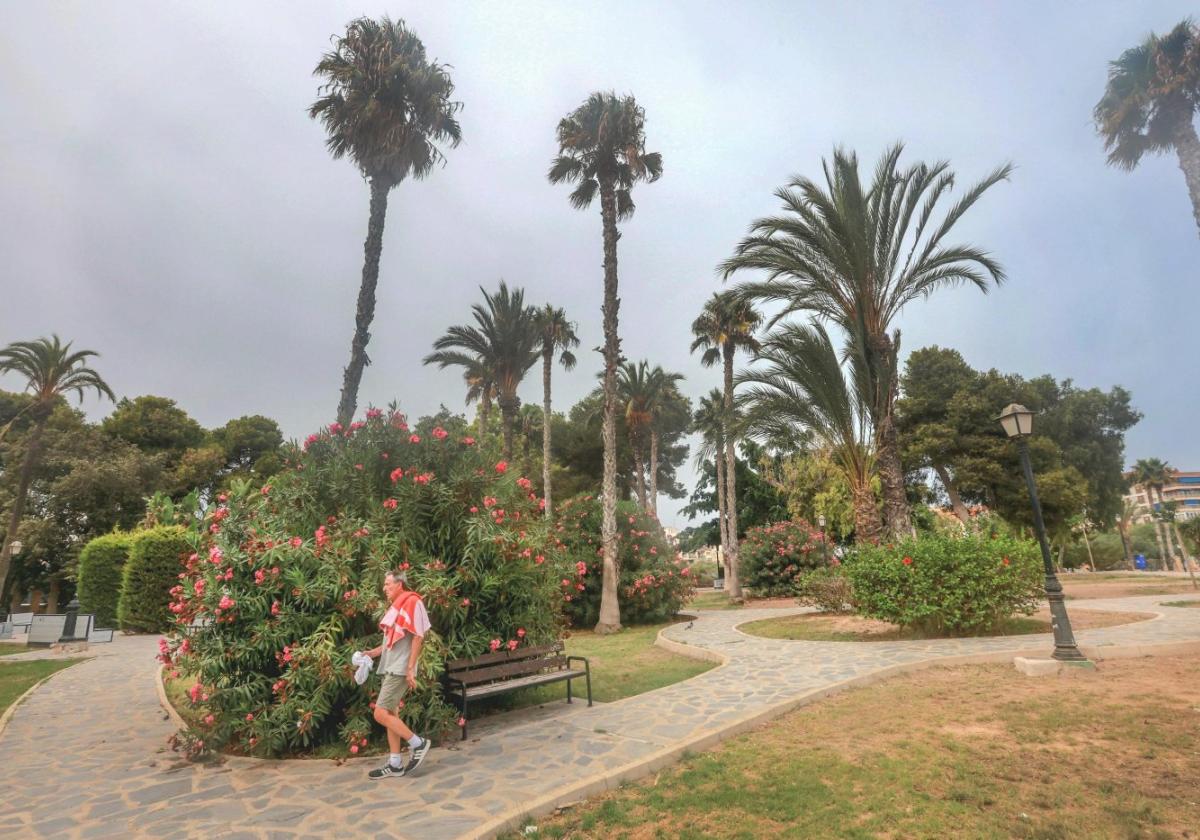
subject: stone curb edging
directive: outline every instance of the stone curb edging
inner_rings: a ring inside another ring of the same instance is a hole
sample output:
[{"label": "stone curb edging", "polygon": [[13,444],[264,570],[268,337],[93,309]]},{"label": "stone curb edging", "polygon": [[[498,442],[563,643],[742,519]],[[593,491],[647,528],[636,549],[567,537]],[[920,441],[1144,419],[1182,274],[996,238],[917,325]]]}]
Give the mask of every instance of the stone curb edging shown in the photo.
[{"label": "stone curb edging", "polygon": [[[706,750],[729,738],[802,707],[852,688],[868,686],[891,676],[917,671],[932,667],[946,667],[969,664],[993,664],[1011,660],[1015,656],[1045,656],[1044,646],[938,657],[894,665],[806,692],[733,721],[719,730],[692,737],[609,771],[604,771],[509,810],[461,837],[473,840],[489,840],[503,831],[517,828],[523,820],[546,815],[561,805],[590,797],[645,776],[679,760],[686,753]],[[1081,645],[1080,649],[1088,658],[1097,661],[1159,655],[1200,653],[1200,639],[1139,645]],[[665,639],[661,630],[655,642],[665,649],[698,659],[727,663],[727,658],[717,652]]]},{"label": "stone curb edging", "polygon": [[[39,680],[13,701],[0,717],[0,736],[2,736],[7,725],[18,707],[27,699],[31,696],[33,692],[46,682],[55,676],[84,661],[88,661],[95,657],[88,657],[76,662],[66,668],[60,669],[46,676]],[[29,660],[32,661],[46,661],[44,660]]]},{"label": "stone curb edging", "polygon": [[180,730],[185,730],[189,728],[187,724],[182,718],[169,700],[166,694],[164,681],[165,665],[160,665],[155,677],[155,685],[157,697],[160,705],[167,714],[172,723]]}]

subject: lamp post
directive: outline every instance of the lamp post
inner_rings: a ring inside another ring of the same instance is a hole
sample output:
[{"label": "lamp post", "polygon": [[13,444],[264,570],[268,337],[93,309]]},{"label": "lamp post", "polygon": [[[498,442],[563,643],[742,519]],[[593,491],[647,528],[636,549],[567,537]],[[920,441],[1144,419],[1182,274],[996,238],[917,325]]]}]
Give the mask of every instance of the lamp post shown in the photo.
[{"label": "lamp post", "polygon": [[1055,645],[1053,658],[1060,661],[1083,662],[1088,661],[1077,647],[1065,605],[1061,585],[1054,570],[1029,455],[1027,439],[1032,433],[1033,412],[1019,404],[1010,404],[1003,410],[998,419],[1008,437],[1016,439],[1023,470],[1031,500],[1035,526],[1042,555],[1045,575],[1045,589],[1050,609]]},{"label": "lamp post", "polygon": [[821,513],[818,517],[818,524],[821,530],[822,549],[823,559],[825,566],[828,566],[828,556],[825,530],[826,524],[826,517]]}]

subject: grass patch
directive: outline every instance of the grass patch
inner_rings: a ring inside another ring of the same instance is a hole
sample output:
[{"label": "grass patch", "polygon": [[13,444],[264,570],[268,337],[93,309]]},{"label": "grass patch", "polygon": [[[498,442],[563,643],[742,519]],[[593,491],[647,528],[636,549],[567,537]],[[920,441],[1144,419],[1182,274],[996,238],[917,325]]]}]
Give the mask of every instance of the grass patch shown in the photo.
[{"label": "grass patch", "polygon": [[33,649],[25,645],[0,642],[0,657],[17,655],[23,653],[25,653]]},{"label": "grass patch", "polygon": [[[594,701],[610,702],[656,689],[687,679],[715,667],[715,663],[690,658],[669,652],[654,645],[658,632],[668,624],[628,627],[617,634],[600,636],[588,631],[574,631],[566,641],[566,654],[586,657],[590,663]],[[566,698],[566,683],[557,683],[512,693],[503,708],[518,708]],[[574,680],[573,694],[577,697],[584,696],[585,686],[578,680]]]},{"label": "grass patch", "polygon": [[843,694],[779,719],[707,753],[691,756],[647,779],[603,795],[539,823],[538,838],[729,838],[786,837],[1159,838],[1192,836],[1200,822],[1200,804],[1189,782],[1200,774],[1200,745],[1194,699],[1200,691],[1200,663],[1185,656],[1104,662],[1098,670],[1055,680],[1031,680],[1017,674],[1010,664],[930,669]]},{"label": "grass patch", "polygon": [[1162,602],[1161,605],[1171,607],[1196,608],[1200,608],[1200,600],[1190,600],[1186,601],[1182,601]]},{"label": "grass patch", "polygon": [[691,609],[720,610],[755,608],[790,607],[796,606],[795,597],[767,598],[756,598],[747,593],[744,603],[738,604],[731,602],[727,592],[715,590],[707,590],[699,593],[682,610],[685,614]]},{"label": "grass patch", "polygon": [[[854,642],[920,640],[948,637],[917,628],[904,627],[855,615],[833,615],[817,613],[784,616],[760,620],[741,625],[740,629],[748,634],[773,639],[833,642]],[[1051,628],[1048,614],[1029,616],[1014,616],[1003,620],[991,628],[972,635],[977,636],[1006,636],[1049,633]],[[1069,612],[1074,630],[1116,625],[1146,619],[1151,616],[1138,614],[1079,610]]]},{"label": "grass patch", "polygon": [[83,660],[77,657],[72,659],[38,660],[9,664],[0,667],[0,715],[27,690],[42,679]]}]

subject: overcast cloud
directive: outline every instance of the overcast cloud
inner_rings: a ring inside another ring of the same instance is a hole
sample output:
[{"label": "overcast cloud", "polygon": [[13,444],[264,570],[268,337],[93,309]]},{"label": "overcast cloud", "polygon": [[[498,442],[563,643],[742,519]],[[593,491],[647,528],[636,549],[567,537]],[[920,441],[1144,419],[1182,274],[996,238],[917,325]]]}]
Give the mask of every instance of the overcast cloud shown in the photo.
[{"label": "overcast cloud", "polygon": [[[688,353],[690,320],[719,283],[714,272],[753,219],[776,209],[771,192],[795,172],[814,175],[836,142],[855,148],[870,166],[888,143],[903,138],[910,160],[948,158],[966,182],[1011,159],[1018,167],[1011,182],[993,189],[960,227],[960,237],[987,247],[1004,263],[1011,281],[988,297],[964,288],[908,308],[901,323],[907,351],[931,344],[958,348],[973,366],[1074,379],[1080,386],[1126,385],[1146,418],[1128,435],[1128,460],[1156,455],[1183,469],[1200,469],[1195,325],[1200,303],[1200,243],[1175,158],[1150,158],[1132,175],[1108,168],[1089,117],[1111,60],[1152,30],[1163,32],[1196,9],[1184,2],[992,3],[377,3],[350,3],[7,2],[0,10],[0,254],[3,258],[0,343],[56,333],[102,354],[96,365],[119,396],[168,395],[207,427],[253,412],[277,418],[288,436],[300,436],[333,419],[350,340],[367,214],[368,190],[350,163],[329,159],[321,127],[305,115],[318,85],[310,73],[331,38],[354,16],[387,14],[407,20],[436,59],[453,65],[464,138],[444,169],[392,192],[382,259],[378,307],[359,406],[397,399],[411,416],[464,404],[460,376],[419,364],[445,326],[465,321],[479,285],[521,284],[534,302],[553,301],[579,322],[584,351],[579,369],[557,377],[556,404],[564,409],[591,389],[600,360],[601,243],[599,210],[573,211],[564,189],[546,183],[557,121],[596,88],[634,93],[647,112],[648,148],[664,155],[665,176],[635,191],[638,209],[619,243],[624,352],[682,372],[693,399],[719,382]],[[660,506],[667,524],[682,524],[676,502]],[[97,420],[111,409],[89,397],[84,409]],[[540,376],[522,390],[524,400],[539,402]]]}]

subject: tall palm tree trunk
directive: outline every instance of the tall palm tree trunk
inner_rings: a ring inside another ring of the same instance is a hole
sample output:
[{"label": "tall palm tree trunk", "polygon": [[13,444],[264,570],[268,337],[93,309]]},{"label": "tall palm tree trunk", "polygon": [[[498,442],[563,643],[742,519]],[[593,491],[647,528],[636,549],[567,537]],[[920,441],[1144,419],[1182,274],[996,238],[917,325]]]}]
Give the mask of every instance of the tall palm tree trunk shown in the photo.
[{"label": "tall palm tree trunk", "polygon": [[355,332],[352,340],[350,364],[345,368],[343,385],[337,412],[337,421],[347,427],[352,420],[356,409],[358,392],[364,368],[369,362],[366,349],[370,336],[369,329],[375,315],[376,295],[383,235],[390,187],[374,177],[370,184],[371,193],[368,231],[364,246],[364,262],[356,312]]},{"label": "tall palm tree trunk", "polygon": [[0,552],[0,594],[5,591],[11,566],[11,544],[16,537],[21,523],[25,504],[34,469],[40,454],[41,443],[45,427],[48,420],[48,412],[38,417],[29,441],[25,456],[22,461],[18,482],[18,486],[4,536],[3,548]]},{"label": "tall palm tree trunk", "polygon": [[1119,519],[1117,523],[1117,528],[1122,544],[1123,554],[1127,567],[1132,571],[1136,569],[1135,561],[1131,552],[1127,532],[1127,523]]},{"label": "tall palm tree trunk", "polygon": [[652,428],[650,434],[650,461],[648,473],[649,487],[649,504],[647,511],[657,519],[657,504],[658,486],[657,477],[659,461],[659,435],[656,429]]},{"label": "tall palm tree trunk", "polygon": [[618,595],[618,567],[616,513],[616,416],[617,410],[616,371],[620,362],[620,343],[618,333],[618,296],[616,204],[615,184],[610,178],[600,182],[604,261],[604,300],[603,304],[604,358],[605,365],[603,382],[604,410],[602,431],[603,449],[602,512],[602,547],[603,565],[601,602],[598,622],[594,629],[597,634],[613,633],[621,629]]},{"label": "tall palm tree trunk", "polygon": [[724,455],[723,446],[718,449],[714,459],[716,472],[719,537],[719,544],[722,558],[726,558],[728,554],[728,535],[726,517],[725,478]]},{"label": "tall palm tree trunk", "polygon": [[632,461],[633,471],[638,502],[639,506],[644,512],[647,508],[647,500],[645,474],[645,461],[641,443],[635,440],[631,441],[633,450]]},{"label": "tall palm tree trunk", "polygon": [[543,495],[545,502],[545,514],[547,518],[552,518],[553,514],[551,481],[551,376],[553,357],[553,346],[548,345],[543,350]]},{"label": "tall palm tree trunk", "polygon": [[479,431],[481,438],[487,429],[491,413],[492,401],[491,395],[485,392],[481,397],[480,402],[480,417],[481,423]]},{"label": "tall palm tree trunk", "polygon": [[884,527],[877,509],[874,490],[868,481],[851,487],[852,503],[855,521],[855,541],[860,544],[878,543],[884,531]]},{"label": "tall palm tree trunk", "polygon": [[892,337],[885,333],[870,337],[870,343],[875,356],[880,363],[886,382],[881,382],[875,398],[880,402],[875,408],[876,420],[877,468],[882,486],[884,506],[884,523],[888,534],[894,538],[909,536],[913,532],[906,495],[903,469],[899,453],[899,442],[894,419],[894,409],[898,374],[890,360],[896,355]]},{"label": "tall palm tree trunk", "polygon": [[513,439],[515,419],[518,409],[519,403],[515,398],[502,395],[498,401],[500,405],[502,420],[503,446],[503,457],[511,462],[513,455]]},{"label": "tall palm tree trunk", "polygon": [[730,599],[736,602],[744,600],[740,581],[736,483],[736,464],[735,441],[733,426],[733,373],[734,349],[732,343],[726,342],[723,347],[724,355],[724,392],[726,476],[727,534],[728,546],[726,552],[727,579],[726,584]]},{"label": "tall palm tree trunk", "polygon": [[[1180,559],[1180,555],[1175,547],[1171,531],[1171,527],[1172,523],[1168,520],[1164,519],[1162,525],[1170,563],[1174,571],[1183,571],[1183,567]],[[1163,495],[1161,487],[1156,487],[1155,491],[1159,501],[1160,510],[1166,515],[1165,498]]]},{"label": "tall palm tree trunk", "polygon": [[958,492],[956,485],[949,475],[948,471],[944,465],[934,463],[933,468],[946,491],[951,503],[954,514],[965,526],[970,524],[970,515]]},{"label": "tall palm tree trunk", "polygon": [[1164,542],[1162,534],[1162,523],[1155,517],[1154,522],[1156,540],[1159,553],[1159,567],[1163,572],[1168,570],[1169,559],[1166,551],[1164,547]]},{"label": "tall palm tree trunk", "polygon": [[1189,575],[1194,588],[1200,588],[1200,583],[1198,583],[1195,574],[1195,562],[1194,558],[1190,557],[1187,548],[1177,524],[1172,521],[1171,526],[1174,530],[1174,534],[1182,556],[1184,568],[1189,572]]},{"label": "tall palm tree trunk", "polygon": [[1200,140],[1190,118],[1181,122],[1178,134],[1174,143],[1180,168],[1184,175],[1193,209],[1194,220],[1200,230]]}]

